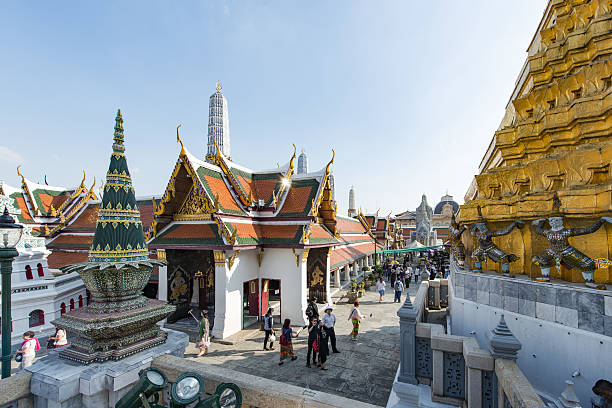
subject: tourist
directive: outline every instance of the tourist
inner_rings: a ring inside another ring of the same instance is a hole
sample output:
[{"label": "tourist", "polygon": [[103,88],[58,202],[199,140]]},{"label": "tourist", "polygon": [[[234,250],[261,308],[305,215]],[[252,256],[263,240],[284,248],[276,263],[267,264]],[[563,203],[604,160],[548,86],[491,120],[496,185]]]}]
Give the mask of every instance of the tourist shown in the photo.
[{"label": "tourist", "polygon": [[382,303],[385,292],[386,283],[384,282],[382,276],[376,284],[376,290],[378,291],[379,295],[379,303]]},{"label": "tourist", "polygon": [[313,317],[319,318],[318,306],[316,305],[317,299],[316,297],[312,297],[309,302],[306,309],[306,314],[309,319]]},{"label": "tourist", "polygon": [[53,347],[56,348],[62,347],[67,345],[67,338],[65,330],[58,328],[56,331],[55,335],[51,337],[48,338],[53,341]]},{"label": "tourist", "polygon": [[207,355],[211,343],[210,340],[208,313],[206,310],[201,310],[201,319],[199,323],[199,333],[200,337],[199,342],[199,352],[197,357],[201,357],[203,355]]},{"label": "tourist", "polygon": [[[333,353],[341,353],[337,350],[336,343],[336,339],[334,327],[335,326],[336,318],[334,314],[332,313],[333,309],[332,305],[327,305],[324,310],[324,314],[322,318],[322,323],[327,333],[327,337],[331,340],[331,344]],[[328,352],[329,355],[329,349]]]},{"label": "tourist", "polygon": [[294,355],[292,339],[298,336],[299,332],[295,334],[290,326],[290,319],[285,319],[282,328],[282,332],[279,340],[280,346],[280,360],[279,365],[283,365],[285,358],[291,357],[291,361],[297,360],[297,356]]},{"label": "tourist", "polygon": [[397,273],[393,269],[392,272],[390,278],[390,282],[392,287],[393,287],[397,279]]},{"label": "tourist", "polygon": [[319,320],[313,317],[309,320],[308,333],[308,346],[306,367],[311,368],[310,359],[312,353],[312,362],[317,366],[321,366],[317,361],[317,354],[320,350],[320,339],[319,337],[320,333],[319,324]]},{"label": "tourist", "polygon": [[401,302],[401,296],[404,289],[404,285],[403,284],[399,279],[396,283],[395,281],[394,290],[394,303],[397,302]]},{"label": "tourist", "polygon": [[22,370],[32,365],[36,353],[34,353],[40,349],[40,346],[38,340],[35,336],[35,333],[32,331],[26,331],[23,335],[24,340],[21,344],[21,349],[15,352],[22,355],[22,357],[19,369]]},{"label": "tourist", "polygon": [[403,268],[402,267],[398,267],[398,277],[401,282],[405,285],[405,272]]},{"label": "tourist", "polygon": [[326,330],[321,320],[319,320],[319,345],[318,362],[319,362],[318,366],[323,370],[328,370],[325,364],[329,353],[328,340],[328,335]]},{"label": "tourist", "polygon": [[[264,327],[265,335],[263,349],[266,350],[274,350],[273,344],[274,344],[273,316],[272,316],[274,308],[270,307],[267,312],[263,317],[264,323]],[[270,346],[268,349],[267,344],[268,340],[270,340]]]},{"label": "tourist", "polygon": [[355,299],[354,306],[349,315],[348,320],[352,320],[351,321],[353,325],[353,329],[349,336],[353,342],[357,340],[359,330],[360,322],[364,317],[359,310],[359,301]]}]

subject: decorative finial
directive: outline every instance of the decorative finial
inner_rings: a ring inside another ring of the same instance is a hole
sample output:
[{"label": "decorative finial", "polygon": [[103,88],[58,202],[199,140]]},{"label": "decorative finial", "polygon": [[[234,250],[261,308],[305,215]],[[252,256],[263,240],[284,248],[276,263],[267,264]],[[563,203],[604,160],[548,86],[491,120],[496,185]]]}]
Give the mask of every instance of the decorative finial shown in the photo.
[{"label": "decorative finial", "polygon": [[46,174],[45,173],[44,178],[45,185],[48,185],[47,178]]},{"label": "decorative finial", "polygon": [[328,174],[330,169],[331,164],[335,163],[334,162],[335,156],[335,152],[333,148],[332,150],[332,157],[329,163],[327,164],[326,169],[326,174]]},{"label": "decorative finial", "polygon": [[222,87],[220,81],[217,81],[216,88],[217,92],[221,92]]},{"label": "decorative finial", "polygon": [[86,173],[84,169],[83,171],[83,177],[81,182],[80,185],[81,188],[85,188],[84,184],[86,177]]},{"label": "decorative finial", "polygon": [[522,348],[521,344],[508,327],[502,314],[499,322],[496,328],[491,331],[491,336],[489,340],[492,355],[496,358],[503,358],[512,360],[516,360],[518,351]]},{"label": "decorative finial", "polygon": [[180,143],[181,147],[181,149],[180,156],[185,155],[186,151],[185,150],[184,145],[179,135],[179,129],[181,126],[181,124],[179,124],[176,131],[177,133],[177,142]]},{"label": "decorative finial", "polygon": [[22,184],[25,184],[25,179],[23,175],[21,174],[20,169],[21,165],[20,165],[18,166],[17,167],[17,173],[22,179]]},{"label": "decorative finial", "polygon": [[123,143],[124,143],[124,137],[123,132],[124,130],[123,125],[123,121],[120,109],[118,109],[115,121],[113,151],[116,153],[122,154],[125,150]]}]

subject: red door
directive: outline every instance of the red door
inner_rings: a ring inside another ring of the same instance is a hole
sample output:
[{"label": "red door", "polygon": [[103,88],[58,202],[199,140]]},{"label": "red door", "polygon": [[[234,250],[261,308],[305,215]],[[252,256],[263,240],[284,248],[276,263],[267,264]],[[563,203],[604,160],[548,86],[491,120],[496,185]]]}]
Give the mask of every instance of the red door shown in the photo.
[{"label": "red door", "polygon": [[258,280],[257,279],[249,281],[249,316],[258,316],[259,303],[258,288]]},{"label": "red door", "polygon": [[261,315],[262,315],[266,314],[269,306],[269,280],[263,278],[262,282],[261,303]]}]

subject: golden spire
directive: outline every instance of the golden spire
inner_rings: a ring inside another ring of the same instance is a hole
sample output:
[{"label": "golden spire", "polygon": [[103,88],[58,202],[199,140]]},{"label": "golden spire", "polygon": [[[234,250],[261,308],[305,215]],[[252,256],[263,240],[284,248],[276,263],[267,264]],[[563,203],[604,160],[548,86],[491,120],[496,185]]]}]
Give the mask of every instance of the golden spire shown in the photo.
[{"label": "golden spire", "polygon": [[179,129],[181,126],[181,124],[180,123],[177,127],[177,142],[180,143],[181,147],[181,150],[180,155],[183,156],[186,154],[186,153],[183,142],[182,141],[180,138],[179,133]]},{"label": "golden spire", "polygon": [[221,92],[222,87],[220,81],[217,81],[216,88],[217,92]]}]

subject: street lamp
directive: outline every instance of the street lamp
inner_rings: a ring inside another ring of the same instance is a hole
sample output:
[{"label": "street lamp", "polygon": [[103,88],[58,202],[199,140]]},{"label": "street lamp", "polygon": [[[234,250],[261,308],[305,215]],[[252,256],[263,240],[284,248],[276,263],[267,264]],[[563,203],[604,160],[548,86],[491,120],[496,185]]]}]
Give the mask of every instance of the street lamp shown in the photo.
[{"label": "street lamp", "polygon": [[1,299],[2,305],[2,358],[1,356],[2,370],[1,377],[5,378],[10,376],[11,366],[11,284],[12,262],[15,257],[19,255],[15,247],[21,238],[23,226],[15,223],[15,221],[9,214],[6,206],[3,213],[0,217],[0,269],[2,277],[2,295]]}]

